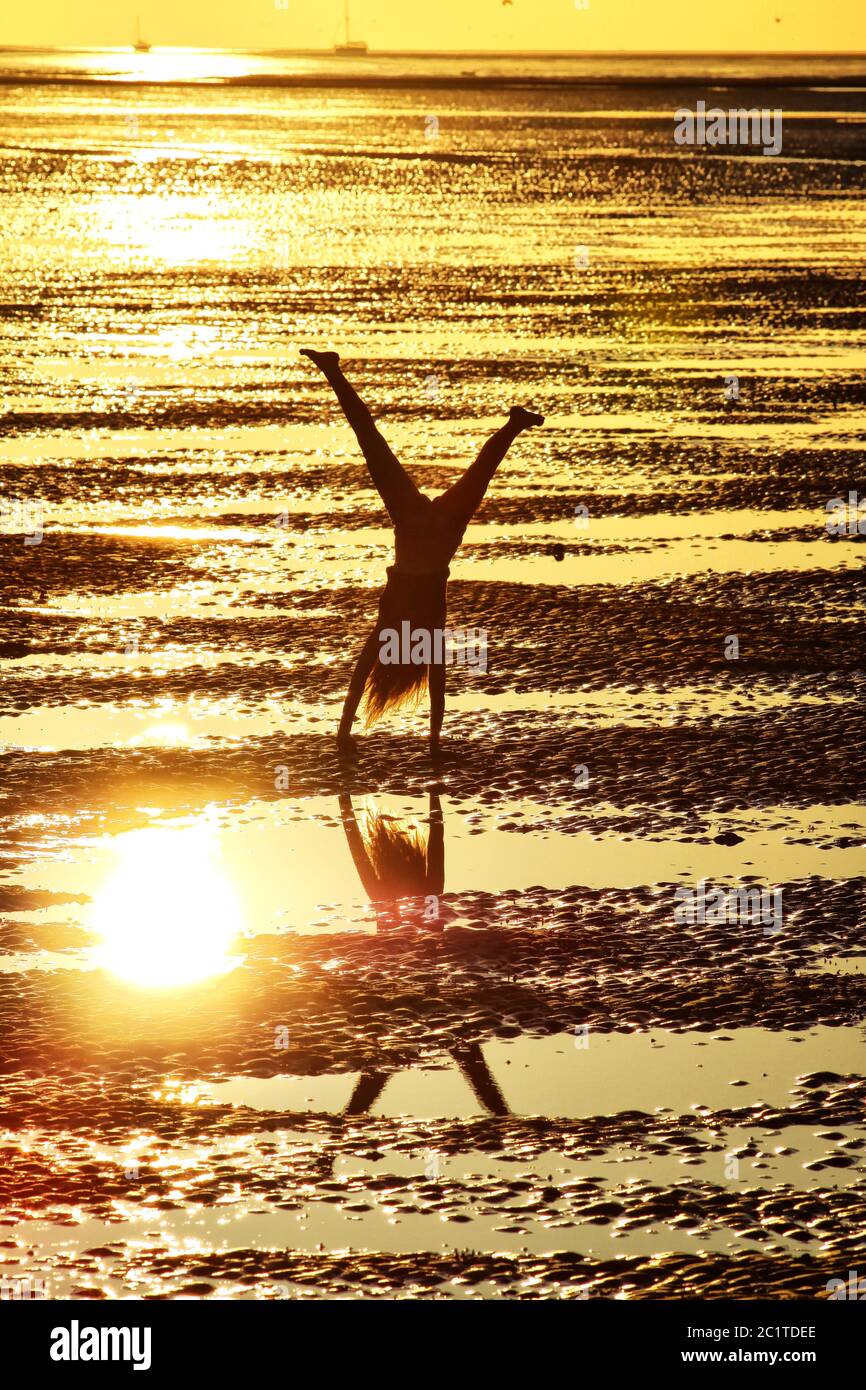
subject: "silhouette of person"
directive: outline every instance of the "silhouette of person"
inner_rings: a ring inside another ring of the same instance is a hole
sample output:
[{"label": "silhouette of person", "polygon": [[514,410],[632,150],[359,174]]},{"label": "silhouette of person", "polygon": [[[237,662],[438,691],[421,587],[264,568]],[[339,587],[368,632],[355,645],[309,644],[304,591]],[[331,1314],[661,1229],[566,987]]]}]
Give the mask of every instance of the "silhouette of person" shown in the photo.
[{"label": "silhouette of person", "polygon": [[[401,923],[398,900],[424,899],[416,908],[417,918],[429,926],[432,921],[443,927],[440,903],[445,883],[444,820],[439,792],[429,791],[428,833],[425,845],[417,832],[397,820],[375,813],[365,816],[363,827],[359,824],[348,792],[341,792],[339,798],[341,817],[352,857],[365,890],[376,911],[379,928],[392,927]],[[509,1114],[509,1108],[478,1044],[474,1042],[459,1042],[449,1050],[481,1107],[495,1117]],[[367,1112],[384,1089],[391,1073],[372,1070],[362,1073],[344,1110],[345,1115],[356,1115]],[[436,918],[429,918],[425,912],[433,897],[436,901]]]},{"label": "silhouette of person", "polygon": [[383,661],[383,632],[403,633],[402,623],[408,620],[410,633],[428,633],[431,647],[435,633],[444,633],[447,620],[446,589],[450,563],[461,542],[468,523],[482,501],[490,481],[514,440],[526,429],[543,423],[543,417],[520,407],[512,407],[508,421],[488,439],[464,474],[442,494],[432,499],[420,492],[378,430],[369,410],[344,375],[337,353],[300,349],[319,368],[331,386],[363,452],[373,482],[395,528],[395,563],[387,568],[387,582],[379,602],[378,620],[364,643],[349,684],[337,735],[338,744],[344,749],[351,746],[351,728],[363,697],[368,727],[387,710],[418,700],[426,686],[430,694],[430,753],[438,753],[445,698],[445,662],[441,655],[429,661],[404,659]]}]

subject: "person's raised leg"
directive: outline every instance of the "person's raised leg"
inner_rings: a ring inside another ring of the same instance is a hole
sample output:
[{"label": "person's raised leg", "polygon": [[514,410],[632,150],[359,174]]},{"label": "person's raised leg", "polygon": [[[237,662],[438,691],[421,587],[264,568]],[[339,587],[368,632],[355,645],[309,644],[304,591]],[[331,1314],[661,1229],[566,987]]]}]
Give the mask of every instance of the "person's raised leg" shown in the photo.
[{"label": "person's raised leg", "polygon": [[544,417],[519,407],[513,407],[510,412],[509,420],[485,442],[475,460],[458,480],[434,501],[434,508],[452,518],[467,524],[479,505],[495,472],[514,440],[526,429],[543,424]]},{"label": "person's raised leg", "polygon": [[396,523],[399,515],[420,499],[421,494],[392,451],[378,429],[369,409],[344,375],[337,352],[321,352],[311,349],[301,349],[301,354],[309,359],[320,369],[333,390],[362,450],[372,479],[392,520]]},{"label": "person's raised leg", "polygon": [[452,1055],[482,1106],[495,1116],[505,1116],[510,1113],[508,1104],[486,1061],[479,1042],[458,1045],[452,1049]]},{"label": "person's raised leg", "polygon": [[369,1071],[361,1074],[355,1086],[352,1094],[343,1111],[346,1116],[352,1116],[365,1114],[376,1100],[380,1096],[392,1073]]}]

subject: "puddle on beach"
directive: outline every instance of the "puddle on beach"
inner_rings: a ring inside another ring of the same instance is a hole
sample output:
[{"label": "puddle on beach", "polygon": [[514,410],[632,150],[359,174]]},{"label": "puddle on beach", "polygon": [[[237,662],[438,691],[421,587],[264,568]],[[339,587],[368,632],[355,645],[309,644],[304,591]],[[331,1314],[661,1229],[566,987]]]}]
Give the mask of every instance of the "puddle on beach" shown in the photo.
[{"label": "puddle on beach", "polygon": [[[57,751],[101,747],[196,747],[214,740],[238,742],[245,738],[292,734],[318,729],[330,732],[339,717],[339,703],[270,702],[261,709],[239,709],[236,700],[174,700],[169,696],[157,704],[134,700],[124,704],[36,706],[23,715],[0,717],[0,739],[10,748]],[[531,691],[497,693],[456,691],[450,698],[450,707],[463,711],[487,710],[498,715],[512,711],[566,712],[573,716],[574,728],[651,727],[656,724],[748,715],[757,719],[768,710],[803,705],[848,704],[857,700],[857,694],[811,693],[757,688],[752,683],[728,681],[714,690],[709,680],[703,688],[674,685],[664,689],[645,687],[639,700],[621,687],[572,693]],[[193,665],[209,668],[239,658],[197,652],[186,656],[167,653],[135,658],[140,666],[162,672]],[[113,655],[93,657],[92,666],[108,670],[129,669],[129,657]],[[56,658],[37,663],[45,669],[60,671],[75,664],[75,658]],[[250,656],[250,662],[274,659]]]},{"label": "puddle on beach", "polygon": [[[358,1130],[346,1119],[350,1153],[336,1152],[327,1165],[329,1180],[316,1198],[304,1182],[289,1202],[274,1196],[243,1197],[243,1176],[267,1148],[267,1169],[289,1174],[304,1153],[317,1152],[314,1133],[268,1124],[268,1135],[165,1145],[155,1164],[176,1196],[217,1169],[234,1171],[238,1182],[219,1205],[166,1212],[146,1203],[135,1217],[130,1204],[140,1165],[154,1164],[143,1138],[121,1149],[93,1145],[90,1159],[126,1169],[131,1199],[116,1198],[112,1222],[78,1219],[76,1232],[29,1219],[17,1225],[13,1247],[33,1242],[41,1250],[37,1268],[58,1297],[81,1280],[117,1294],[137,1287],[136,1262],[144,1255],[194,1257],[241,1250],[331,1249],[446,1252],[464,1248],[464,1223],[470,1223],[473,1249],[539,1253],[552,1249],[599,1259],[701,1249],[723,1253],[767,1246],[767,1233],[738,1213],[729,1225],[730,1202],[712,1200],[712,1188],[772,1202],[772,1193],[841,1191],[865,1170],[866,1154],[856,1126],[787,1125],[755,1128],[722,1117],[737,1107],[761,1104],[785,1106],[798,1079],[817,1068],[841,1067],[862,1042],[859,1030],[820,1028],[776,1035],[750,1028],[706,1037],[662,1032],[592,1038],[584,1048],[570,1035],[488,1044],[469,1072],[452,1062],[392,1075],[365,1113],[372,1117],[433,1121],[427,1146],[407,1153],[380,1139],[373,1158],[357,1153]],[[592,1158],[566,1157],[554,1146],[530,1157],[504,1133],[496,1151],[437,1151],[435,1125],[469,1120],[489,1109],[478,1101],[479,1065],[502,1100],[502,1115],[570,1118],[644,1111],[646,1120],[667,1116],[681,1128],[672,1152],[647,1152],[639,1140],[606,1146],[603,1127],[596,1137]],[[187,1111],[229,1106],[270,1119],[311,1114],[351,1115],[350,1102],[363,1080],[358,1073],[315,1077],[236,1078],[217,1083],[169,1081],[151,1092],[154,1100]],[[661,1189],[680,1196],[685,1226],[653,1218],[642,1207],[648,1193]],[[773,1251],[794,1253],[804,1237],[780,1218],[770,1240]],[[718,1114],[709,1131],[689,1130],[690,1117]],[[225,1280],[214,1280],[208,1294],[226,1294]],[[19,1262],[7,1246],[6,1260],[13,1274]],[[824,1167],[842,1158],[848,1168]]]},{"label": "puddle on beach", "polygon": [[[32,909],[20,915],[33,924],[62,921],[102,938],[116,926],[126,939],[127,976],[151,982],[144,957],[150,958],[153,982],[160,983],[159,957],[180,945],[201,967],[198,979],[239,963],[229,948],[258,933],[374,931],[377,919],[363,893],[346,826],[368,826],[371,816],[424,841],[428,799],[362,798],[340,802],[335,798],[254,802],[192,818],[150,817],[148,825],[116,835],[74,840],[49,857],[35,857],[10,881],[22,889],[69,896],[79,900]],[[446,799],[441,807],[449,894],[520,892],[542,882],[551,891],[577,884],[593,889],[629,888],[644,883],[738,882],[750,875],[763,884],[811,876],[858,880],[862,874],[866,813],[859,805],[751,810],[747,830],[740,815],[718,816],[702,835],[682,836],[681,826],[656,836],[552,829],[568,810],[524,801],[483,808]],[[82,963],[119,964],[123,953],[116,940],[113,952],[82,955]],[[603,818],[617,809],[603,804],[588,807],[587,816]],[[417,920],[423,921],[423,892],[416,903]],[[848,831],[849,848],[835,845]],[[714,842],[732,833],[734,844]],[[507,908],[496,920],[507,927]],[[410,908],[414,894],[400,894]]]},{"label": "puddle on beach", "polygon": [[[730,1034],[702,1037],[658,1031],[629,1035],[584,1036],[580,1034],[490,1042],[483,1052],[511,1114],[572,1118],[632,1110],[668,1110],[678,1115],[705,1107],[715,1111],[760,1101],[782,1106],[797,1076],[805,1071],[842,1069],[863,1038],[857,1029],[818,1028],[805,1035],[787,1033],[764,1035],[760,1030],[744,1028]],[[346,1076],[235,1078],[219,1083],[196,1083],[191,1088],[195,1099],[272,1111],[339,1111],[347,1105],[360,1077],[360,1073]],[[410,1068],[391,1077],[368,1113],[424,1119],[468,1118],[485,1112],[466,1077],[452,1060],[444,1059],[436,1067]]]}]

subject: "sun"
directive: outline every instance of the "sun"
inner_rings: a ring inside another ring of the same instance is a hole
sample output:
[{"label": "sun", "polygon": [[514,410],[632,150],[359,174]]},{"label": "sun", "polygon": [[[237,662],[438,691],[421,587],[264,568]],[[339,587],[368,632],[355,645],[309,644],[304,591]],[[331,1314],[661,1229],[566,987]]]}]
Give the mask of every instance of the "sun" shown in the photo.
[{"label": "sun", "polygon": [[93,903],[92,924],[101,941],[94,954],[95,962],[118,977],[141,986],[166,987],[187,985],[228,972],[239,960],[231,951],[244,927],[244,918],[231,884],[219,864],[216,838],[212,827],[198,823],[191,826],[149,828],[120,835],[115,842],[119,863]]}]

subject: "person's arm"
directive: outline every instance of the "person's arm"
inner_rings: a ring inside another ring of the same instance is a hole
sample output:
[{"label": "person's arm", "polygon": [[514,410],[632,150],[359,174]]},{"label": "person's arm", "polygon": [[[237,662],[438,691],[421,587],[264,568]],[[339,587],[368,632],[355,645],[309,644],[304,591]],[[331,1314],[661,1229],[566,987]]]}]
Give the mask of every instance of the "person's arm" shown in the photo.
[{"label": "person's arm", "polygon": [[381,897],[381,891],[379,881],[369,859],[360,830],[357,824],[350,795],[342,791],[339,795],[339,803],[344,830],[351,855],[363,887],[371,901],[375,901]]},{"label": "person's arm", "polygon": [[445,700],[446,668],[443,662],[431,664],[429,668],[430,726],[430,752],[435,756],[439,751],[440,734],[444,716]]},{"label": "person's arm", "polygon": [[379,649],[379,633],[375,629],[368,637],[357,660],[349,685],[342,712],[337,737],[338,745],[344,749],[351,746],[351,730],[366,685],[367,679],[375,664]]},{"label": "person's arm", "polygon": [[444,892],[445,875],[444,822],[439,792],[429,791],[429,802],[427,854],[427,892],[440,898]]}]

